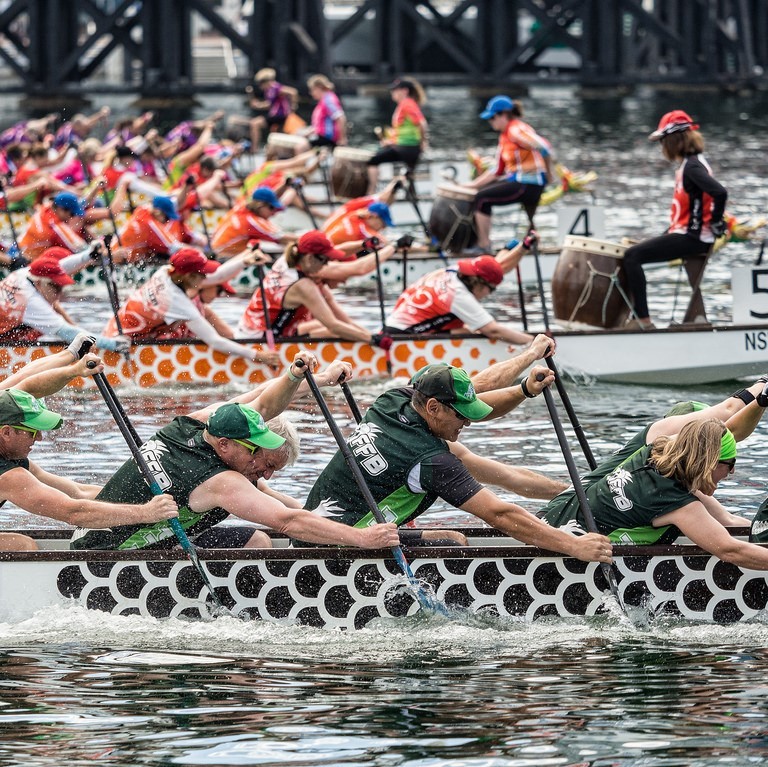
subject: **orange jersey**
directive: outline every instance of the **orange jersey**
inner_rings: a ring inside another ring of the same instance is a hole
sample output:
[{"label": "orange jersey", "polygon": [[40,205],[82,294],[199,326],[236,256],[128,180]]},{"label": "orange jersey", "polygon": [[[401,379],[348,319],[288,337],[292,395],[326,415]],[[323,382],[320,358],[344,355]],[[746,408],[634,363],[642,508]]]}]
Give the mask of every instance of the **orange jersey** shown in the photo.
[{"label": "orange jersey", "polygon": [[220,255],[228,257],[238,254],[247,247],[248,240],[254,239],[279,242],[283,235],[282,231],[268,220],[255,214],[246,205],[233,207],[221,220],[212,236],[212,249]]},{"label": "orange jersey", "polygon": [[346,243],[359,241],[378,236],[378,232],[368,227],[365,219],[356,214],[352,213],[324,232],[330,241],[335,247]]},{"label": "orange jersey", "polygon": [[155,219],[150,206],[139,206],[133,213],[120,233],[120,237],[123,247],[130,248],[129,261],[134,262],[160,255],[169,257],[181,245],[169,232],[165,226]]},{"label": "orange jersey", "polygon": [[547,168],[544,158],[551,153],[551,146],[547,140],[540,136],[531,126],[519,119],[512,119],[504,131],[500,134],[497,155],[497,168],[496,175],[503,176],[508,180],[532,184],[544,184],[546,180]]},{"label": "orange jersey", "polygon": [[37,209],[30,220],[26,229],[19,239],[19,247],[25,257],[31,260],[38,257],[43,251],[51,247],[58,246],[63,247],[73,252],[79,251],[86,247],[86,243],[70,225],[60,220],[49,204]]},{"label": "orange jersey", "polygon": [[360,197],[352,199],[337,208],[326,220],[322,226],[322,231],[327,234],[328,230],[334,227],[343,219],[353,213],[362,209],[367,209],[373,203],[379,201],[379,197],[375,195]]}]

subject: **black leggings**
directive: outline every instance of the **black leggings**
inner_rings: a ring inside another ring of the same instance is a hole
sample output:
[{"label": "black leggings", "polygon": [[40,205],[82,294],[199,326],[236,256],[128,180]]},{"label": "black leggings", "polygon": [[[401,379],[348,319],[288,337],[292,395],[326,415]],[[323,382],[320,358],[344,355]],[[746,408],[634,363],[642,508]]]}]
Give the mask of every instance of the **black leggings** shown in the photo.
[{"label": "black leggings", "polygon": [[519,203],[523,206],[528,216],[532,220],[544,188],[540,185],[528,184],[512,181],[502,180],[481,188],[476,194],[476,208],[480,213],[491,216],[492,207]]},{"label": "black leggings", "polygon": [[401,162],[406,165],[409,169],[413,169],[418,162],[421,152],[420,146],[404,146],[390,145],[380,148],[373,157],[368,160],[367,165],[377,165],[385,163],[396,163]]},{"label": "black leggings", "polygon": [[635,313],[639,319],[645,319],[649,317],[647,301],[646,279],[642,265],[648,263],[654,263],[694,257],[704,257],[709,250],[711,244],[703,242],[697,238],[686,234],[666,234],[642,242],[627,249],[624,255],[623,264],[627,278],[629,291],[633,298]]}]

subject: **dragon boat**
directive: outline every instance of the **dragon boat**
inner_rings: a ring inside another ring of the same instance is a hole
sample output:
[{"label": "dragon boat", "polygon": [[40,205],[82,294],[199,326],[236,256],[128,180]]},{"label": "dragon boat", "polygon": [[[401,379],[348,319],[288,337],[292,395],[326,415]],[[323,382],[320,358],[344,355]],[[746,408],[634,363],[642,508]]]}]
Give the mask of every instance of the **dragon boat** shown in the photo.
[{"label": "dragon boat", "polygon": [[[556,332],[559,371],[579,381],[595,379],[627,383],[667,385],[703,384],[759,375],[768,368],[768,326],[764,324],[746,325],[679,326],[655,330],[576,330]],[[275,345],[283,366],[287,366],[301,348],[313,351],[323,365],[339,358],[352,364],[357,379],[384,378],[408,379],[425,364],[441,362],[463,367],[472,375],[509,357],[508,343],[473,334],[438,334],[426,336],[410,335],[397,336],[388,352],[369,344],[336,339],[278,338]],[[217,351],[194,339],[136,343],[126,357],[110,351],[103,354],[107,375],[112,385],[132,385],[145,388],[163,385],[239,384],[253,386],[275,376],[273,369]],[[36,357],[62,350],[58,342],[0,344],[0,380]],[[242,340],[246,346],[266,352],[267,346],[261,341]],[[76,379],[72,385],[85,386],[83,379]]]},{"label": "dragon boat", "polygon": [[[417,613],[419,605],[388,551],[365,551],[340,547],[292,548],[277,535],[271,549],[199,549],[200,559],[221,602],[235,614],[253,619],[347,630],[363,628],[376,619],[399,618]],[[194,619],[209,617],[206,586],[182,551],[69,551],[68,530],[20,531],[37,539],[39,552],[0,552],[0,621],[23,620],[38,611],[73,602],[88,608],[114,614]],[[415,576],[457,615],[478,614],[497,619],[533,620],[553,617],[572,618],[600,614],[604,609],[607,586],[600,566],[522,545],[489,528],[464,529],[470,544],[465,547],[425,547],[405,549]],[[758,619],[768,603],[768,574],[747,570],[722,561],[683,539],[680,543],[662,546],[614,546],[614,561],[620,599],[630,612],[712,623],[733,623]],[[745,536],[747,529],[738,528],[730,532]]]}]

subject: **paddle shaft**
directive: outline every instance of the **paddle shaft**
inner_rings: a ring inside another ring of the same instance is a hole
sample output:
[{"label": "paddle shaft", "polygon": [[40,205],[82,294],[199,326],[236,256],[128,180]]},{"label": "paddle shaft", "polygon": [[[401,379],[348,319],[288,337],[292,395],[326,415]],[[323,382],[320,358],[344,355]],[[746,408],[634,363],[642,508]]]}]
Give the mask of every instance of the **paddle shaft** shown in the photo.
[{"label": "paddle shaft", "polygon": [[20,254],[17,234],[14,223],[12,212],[10,209],[10,204],[7,197],[4,181],[0,180],[0,194],[4,203],[5,210],[7,217],[14,245],[16,249]]},{"label": "paddle shaft", "polygon": [[210,234],[199,194],[197,185],[193,176],[191,174],[186,177],[186,183],[195,193],[197,197],[197,209],[199,213],[205,238],[207,243],[209,253],[215,255]]},{"label": "paddle shaft", "polygon": [[306,199],[303,188],[303,182],[300,180],[295,180],[291,185],[296,192],[302,204],[304,210],[308,215],[314,229],[318,229],[318,222]]},{"label": "paddle shaft", "polygon": [[256,266],[256,272],[263,310],[265,327],[265,336],[269,350],[274,352],[276,348],[274,334],[269,313],[269,308],[264,283],[264,272],[262,263]]},{"label": "paddle shaft", "polygon": [[[135,430],[131,424],[114,391],[103,373],[97,373],[93,377],[97,387],[124,438],[141,473],[147,483],[153,495],[159,495],[163,492],[151,471],[140,449],[141,443]],[[168,523],[174,533],[182,548],[197,571],[217,607],[225,608],[214,589],[200,561],[196,550],[178,519],[168,519]]]},{"label": "paddle shaft", "polygon": [[515,267],[517,280],[518,294],[520,303],[522,324],[525,332],[528,332],[528,325],[527,314],[522,278],[519,265]]},{"label": "paddle shaft", "polygon": [[544,322],[545,328],[548,333],[550,330],[550,326],[546,299],[545,295],[543,278],[541,268],[539,253],[538,242],[534,239],[531,249],[533,255],[537,277],[537,285],[540,298]]},{"label": "paddle shaft", "polygon": [[383,330],[385,325],[386,313],[384,303],[384,290],[381,269],[381,265],[378,244],[372,241],[371,246],[374,252],[376,268],[375,270],[381,325]]},{"label": "paddle shaft", "polygon": [[408,259],[408,247],[403,247],[401,251],[402,253],[402,287],[404,291],[407,287]]},{"label": "paddle shaft", "polygon": [[341,381],[340,387],[344,395],[355,421],[359,424],[362,420],[362,415],[354,397],[348,384],[346,381]]},{"label": "paddle shaft", "polygon": [[[376,522],[380,524],[386,524],[384,516],[379,508],[353,455],[347,443],[329,409],[311,371],[307,368],[305,372],[305,378],[316,400],[364,500]],[[392,546],[391,551],[395,560],[402,571],[409,580],[416,593],[419,603],[424,607],[431,609],[435,608],[434,602],[417,582],[400,546]]]},{"label": "paddle shaft", "polygon": [[[553,396],[549,388],[545,388],[543,392],[545,400],[553,426],[555,430],[558,440],[581,510],[588,531],[594,533],[599,532],[587,498],[571,451],[557,411]],[[600,567],[612,593],[623,608],[619,595],[617,580],[613,568],[607,563],[600,563]]]},{"label": "paddle shaft", "polygon": [[555,374],[555,384],[560,397],[580,446],[591,470],[595,469],[597,465],[595,458],[571,401],[556,365],[552,357],[546,357],[545,361],[550,370]]},{"label": "paddle shaft", "polygon": [[115,279],[114,266],[111,249],[111,241],[109,236],[105,236],[104,241],[106,250],[106,254],[102,254],[101,259],[109,298],[115,321],[118,334],[123,335],[123,330],[119,314],[119,300],[118,291]]}]

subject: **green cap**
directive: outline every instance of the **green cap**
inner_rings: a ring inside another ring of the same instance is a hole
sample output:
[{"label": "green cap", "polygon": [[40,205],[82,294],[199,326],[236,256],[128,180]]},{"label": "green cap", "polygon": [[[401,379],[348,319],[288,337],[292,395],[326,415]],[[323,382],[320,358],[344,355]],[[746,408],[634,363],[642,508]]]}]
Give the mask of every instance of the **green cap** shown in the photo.
[{"label": "green cap", "polygon": [[668,417],[681,415],[685,415],[703,410],[709,407],[707,404],[695,401],[684,401],[682,402],[677,402],[666,412],[664,417]]},{"label": "green cap", "polygon": [[443,403],[450,406],[467,419],[475,421],[481,420],[491,413],[493,408],[477,398],[474,387],[467,372],[463,369],[442,363],[426,365],[416,373],[411,380],[414,389],[428,397],[434,398]]},{"label": "green cap", "polygon": [[0,392],[0,425],[22,425],[34,429],[47,431],[59,428],[63,420],[61,415],[47,409],[42,402],[27,392],[16,389],[8,389]]},{"label": "green cap", "polygon": [[724,461],[736,458],[737,454],[737,449],[735,437],[730,430],[727,429],[721,440],[721,449],[719,459],[720,460]]},{"label": "green cap", "polygon": [[277,449],[285,443],[285,439],[269,429],[260,413],[249,406],[236,403],[228,403],[218,408],[209,418],[207,425],[208,432],[213,436],[234,439],[246,440],[260,447],[267,449]]}]

